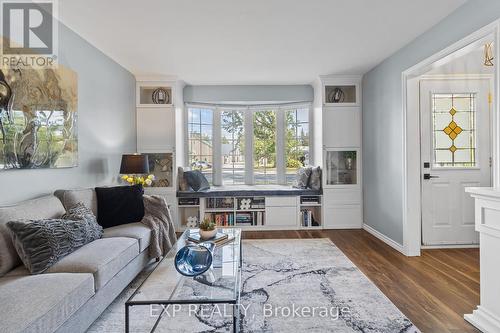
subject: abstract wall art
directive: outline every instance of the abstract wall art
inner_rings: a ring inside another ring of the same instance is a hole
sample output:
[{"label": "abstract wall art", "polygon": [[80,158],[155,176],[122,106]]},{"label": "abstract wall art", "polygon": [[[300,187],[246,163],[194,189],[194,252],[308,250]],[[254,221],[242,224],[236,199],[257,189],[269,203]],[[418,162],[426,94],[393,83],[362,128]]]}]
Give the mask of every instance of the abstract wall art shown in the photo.
[{"label": "abstract wall art", "polygon": [[0,96],[3,92],[11,94],[0,105],[0,170],[21,169],[58,168],[74,167],[78,165],[77,99],[77,76],[74,72],[61,66],[56,69],[5,69],[0,71],[0,81],[3,81],[5,89],[0,92]]},{"label": "abstract wall art", "polygon": [[154,174],[155,178],[153,182],[152,187],[168,187],[172,186],[173,168],[173,153],[147,153],[148,157],[150,174]]}]

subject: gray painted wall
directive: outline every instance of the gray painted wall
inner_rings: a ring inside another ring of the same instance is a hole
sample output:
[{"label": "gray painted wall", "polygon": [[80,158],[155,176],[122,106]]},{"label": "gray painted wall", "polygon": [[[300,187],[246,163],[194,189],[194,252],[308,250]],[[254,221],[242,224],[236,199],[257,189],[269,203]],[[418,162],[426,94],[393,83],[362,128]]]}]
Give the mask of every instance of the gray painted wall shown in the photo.
[{"label": "gray painted wall", "polygon": [[223,85],[202,85],[200,86],[186,86],[183,91],[185,102],[213,103],[224,102],[286,102],[308,102],[313,101],[314,93],[312,86],[308,85],[235,85],[231,86]]},{"label": "gray painted wall", "polygon": [[364,213],[365,223],[397,242],[403,244],[403,227],[402,223],[403,205],[403,170],[402,165],[403,161],[402,102],[401,74],[405,70],[488,24],[500,18],[500,0],[470,0],[438,24],[384,61],[363,77],[363,171]]},{"label": "gray painted wall", "polygon": [[19,170],[0,171],[0,205],[10,204],[51,192],[56,189],[61,188],[87,187],[111,183],[116,181],[122,152],[136,152],[135,89],[135,79],[133,75],[66,27],[60,23],[59,32],[59,62],[78,73],[78,112],[79,166],[75,168],[61,169]]}]

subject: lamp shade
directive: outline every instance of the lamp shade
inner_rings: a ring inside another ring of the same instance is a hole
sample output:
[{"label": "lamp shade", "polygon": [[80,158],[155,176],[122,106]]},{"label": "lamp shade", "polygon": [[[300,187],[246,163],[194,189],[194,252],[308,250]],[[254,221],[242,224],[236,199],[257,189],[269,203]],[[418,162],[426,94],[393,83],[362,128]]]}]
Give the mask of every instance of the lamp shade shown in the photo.
[{"label": "lamp shade", "polygon": [[144,174],[149,173],[149,169],[148,156],[140,154],[123,154],[122,157],[120,170],[120,174]]}]

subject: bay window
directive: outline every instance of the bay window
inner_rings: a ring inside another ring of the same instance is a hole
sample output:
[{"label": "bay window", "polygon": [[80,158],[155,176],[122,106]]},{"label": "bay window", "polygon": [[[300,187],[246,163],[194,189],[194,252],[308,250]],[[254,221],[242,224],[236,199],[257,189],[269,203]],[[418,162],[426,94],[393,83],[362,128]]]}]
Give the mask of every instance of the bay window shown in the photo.
[{"label": "bay window", "polygon": [[188,116],[188,162],[190,167],[201,171],[206,176],[208,181],[212,184],[213,174],[213,110],[208,108],[190,108]]},{"label": "bay window", "polygon": [[310,144],[309,135],[309,108],[299,108],[286,111],[285,153],[286,167],[286,184],[292,184],[295,179],[296,170],[301,167],[308,165],[310,161],[309,156],[309,148]]},{"label": "bay window", "polygon": [[244,126],[244,115],[242,111],[228,110],[223,110],[221,113],[221,140],[222,178],[223,184],[245,184],[245,146],[244,135],[245,131]]},{"label": "bay window", "polygon": [[277,184],[277,153],[276,149],[277,137],[277,114],[275,110],[254,111],[253,118],[253,166],[254,184]]},{"label": "bay window", "polygon": [[188,160],[189,166],[204,173],[212,185],[265,184],[291,184],[295,178],[297,169],[308,164],[311,158],[310,153],[310,130],[309,123],[310,104],[273,105],[269,106],[226,106],[206,105],[200,106],[187,104]]}]

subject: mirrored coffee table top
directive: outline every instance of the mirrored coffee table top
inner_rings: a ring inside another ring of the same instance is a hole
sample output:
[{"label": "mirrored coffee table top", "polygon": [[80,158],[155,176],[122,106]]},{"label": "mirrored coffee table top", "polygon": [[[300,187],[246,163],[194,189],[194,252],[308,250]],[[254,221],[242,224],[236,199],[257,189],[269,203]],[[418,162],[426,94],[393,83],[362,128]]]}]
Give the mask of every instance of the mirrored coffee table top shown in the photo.
[{"label": "mirrored coffee table top", "polygon": [[188,244],[195,244],[188,240],[190,233],[197,233],[199,229],[189,229],[184,232],[170,251],[156,266],[151,273],[126,303],[130,305],[147,304],[199,304],[215,302],[222,303],[235,303],[238,297],[241,269],[240,265],[241,249],[241,229],[235,228],[222,228],[218,231],[228,234],[229,239],[233,236],[234,240],[224,245],[215,247],[213,258],[212,268],[200,276],[194,277],[186,277],[177,272],[174,262],[177,251]]}]

